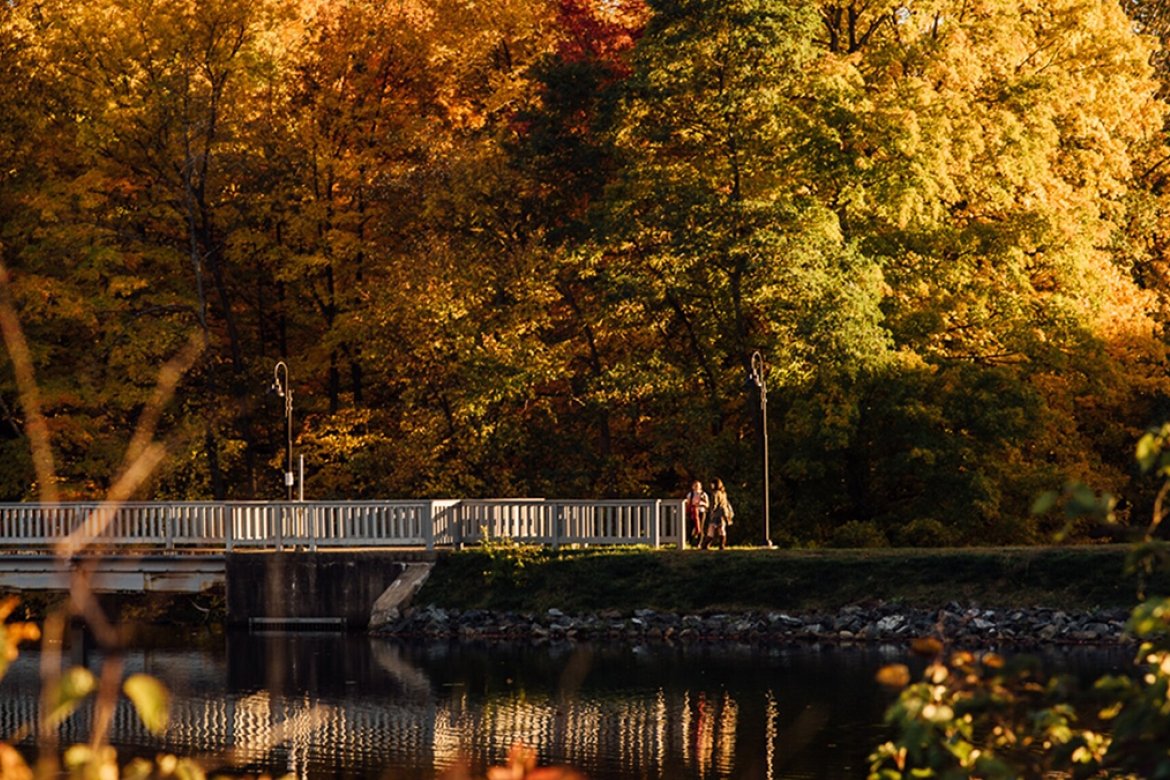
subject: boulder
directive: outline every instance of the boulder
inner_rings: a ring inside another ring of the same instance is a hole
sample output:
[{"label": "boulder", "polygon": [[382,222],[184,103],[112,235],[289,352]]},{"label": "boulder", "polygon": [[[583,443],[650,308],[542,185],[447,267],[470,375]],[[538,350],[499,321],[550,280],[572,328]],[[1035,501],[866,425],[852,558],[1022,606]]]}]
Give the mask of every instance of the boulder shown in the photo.
[{"label": "boulder", "polygon": [[400,617],[401,610],[406,606],[426,581],[433,567],[433,563],[406,563],[403,571],[385,590],[377,599],[371,610],[368,629],[375,630],[385,627]]}]

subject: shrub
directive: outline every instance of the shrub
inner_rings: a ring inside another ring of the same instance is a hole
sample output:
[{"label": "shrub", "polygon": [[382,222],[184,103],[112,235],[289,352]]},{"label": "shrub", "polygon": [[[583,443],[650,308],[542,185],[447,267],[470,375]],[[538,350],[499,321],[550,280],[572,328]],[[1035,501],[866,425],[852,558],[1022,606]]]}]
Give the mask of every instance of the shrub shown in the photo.
[{"label": "shrub", "polygon": [[932,548],[954,546],[957,541],[955,532],[937,520],[927,517],[920,517],[893,529],[891,535],[893,542],[899,547],[919,547]]},{"label": "shrub", "polygon": [[548,551],[541,545],[520,543],[509,537],[492,537],[485,531],[479,548],[487,556],[488,564],[483,573],[487,585],[517,588],[525,584],[529,566],[548,556]]},{"label": "shrub", "polygon": [[834,530],[829,541],[829,546],[837,548],[877,548],[890,546],[888,540],[883,532],[871,521],[849,521]]}]

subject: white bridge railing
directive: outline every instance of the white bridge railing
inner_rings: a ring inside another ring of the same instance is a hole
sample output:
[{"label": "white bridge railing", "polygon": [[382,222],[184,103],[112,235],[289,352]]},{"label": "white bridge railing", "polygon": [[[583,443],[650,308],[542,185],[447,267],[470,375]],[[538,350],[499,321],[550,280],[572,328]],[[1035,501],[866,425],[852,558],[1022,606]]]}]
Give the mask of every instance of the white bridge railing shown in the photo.
[{"label": "white bridge railing", "polygon": [[399,547],[456,547],[480,541],[485,535],[554,546],[579,545],[646,544],[653,546],[684,546],[683,501],[678,499],[600,500],[495,499],[487,500],[446,499],[442,500],[257,502],[131,502],[113,506],[96,503],[63,503],[52,505],[25,503],[0,503],[0,548],[33,549],[53,547],[68,536],[101,548],[157,550],[262,548],[279,550],[296,545],[307,548]]}]

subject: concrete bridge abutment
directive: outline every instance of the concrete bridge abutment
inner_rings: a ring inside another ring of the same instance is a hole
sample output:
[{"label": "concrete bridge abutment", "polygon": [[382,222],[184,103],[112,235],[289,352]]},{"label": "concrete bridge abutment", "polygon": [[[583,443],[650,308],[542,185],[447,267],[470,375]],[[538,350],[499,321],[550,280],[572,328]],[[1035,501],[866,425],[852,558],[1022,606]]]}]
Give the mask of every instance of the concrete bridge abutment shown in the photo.
[{"label": "concrete bridge abutment", "polygon": [[371,626],[371,613],[378,613],[373,625],[396,615],[422,585],[435,559],[435,553],[423,551],[295,551],[233,552],[226,555],[225,566],[226,618],[229,624],[257,629],[270,628],[276,629],[335,628],[339,630],[363,630]]}]

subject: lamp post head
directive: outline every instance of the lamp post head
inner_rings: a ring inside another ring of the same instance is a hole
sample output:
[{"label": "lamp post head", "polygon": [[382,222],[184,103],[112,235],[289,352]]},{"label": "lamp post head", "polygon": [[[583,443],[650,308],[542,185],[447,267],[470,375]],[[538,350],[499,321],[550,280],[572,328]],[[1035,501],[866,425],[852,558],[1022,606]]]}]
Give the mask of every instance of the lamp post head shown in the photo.
[{"label": "lamp post head", "polygon": [[759,351],[754,351],[751,356],[750,362],[751,366],[750,378],[753,385],[762,391],[766,391],[766,381],[765,377],[766,371],[766,365],[764,359]]},{"label": "lamp post head", "polygon": [[[288,379],[288,369],[287,364],[283,361],[278,361],[274,367],[274,378],[271,390],[276,393],[279,397],[285,397],[287,391]],[[282,367],[284,370],[284,376],[282,381],[280,373]]]}]

